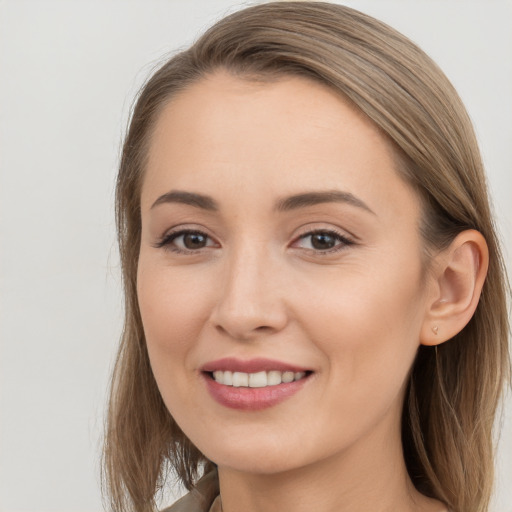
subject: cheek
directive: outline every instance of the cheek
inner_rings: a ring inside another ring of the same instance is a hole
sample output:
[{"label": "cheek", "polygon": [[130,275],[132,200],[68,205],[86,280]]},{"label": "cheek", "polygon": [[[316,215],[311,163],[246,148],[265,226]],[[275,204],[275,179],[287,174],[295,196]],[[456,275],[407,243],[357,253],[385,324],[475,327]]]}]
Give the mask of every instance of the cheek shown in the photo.
[{"label": "cheek", "polygon": [[196,384],[193,378],[195,374],[190,354],[196,344],[204,317],[202,305],[204,301],[199,300],[204,283],[196,282],[192,279],[181,276],[175,270],[141,258],[138,272],[137,293],[149,358],[152,371],[166,407],[174,418],[186,417],[189,410],[192,406],[193,388]]},{"label": "cheek", "polygon": [[205,314],[202,306],[204,302],[198,299],[204,295],[204,284],[197,280],[184,278],[171,269],[147,262],[142,257],[139,265],[137,287],[138,298],[146,341],[153,369],[156,377],[162,366],[183,366],[186,355],[196,339]]},{"label": "cheek", "polygon": [[416,267],[406,274],[405,267],[395,266],[395,273],[392,266],[387,266],[388,273],[356,272],[346,273],[341,280],[330,279],[319,294],[317,284],[311,284],[304,295],[310,298],[302,304],[302,312],[297,315],[303,319],[303,329],[308,332],[308,336],[327,357],[330,375],[333,380],[340,383],[340,390],[347,390],[346,396],[352,397],[354,403],[372,398],[383,403],[390,400],[401,390],[414,359],[419,343],[419,334],[423,320],[420,275]]}]

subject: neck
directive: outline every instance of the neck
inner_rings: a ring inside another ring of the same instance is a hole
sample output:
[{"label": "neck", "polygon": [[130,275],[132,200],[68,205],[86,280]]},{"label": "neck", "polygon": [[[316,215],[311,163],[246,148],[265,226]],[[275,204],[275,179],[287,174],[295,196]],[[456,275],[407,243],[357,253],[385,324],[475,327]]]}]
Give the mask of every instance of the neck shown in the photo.
[{"label": "neck", "polygon": [[362,439],[342,452],[302,467],[279,473],[266,474],[238,471],[231,468],[219,467],[219,478],[223,512],[237,512],[242,502],[244,512],[281,512],[285,511],[304,512],[314,510],[318,512],[408,512],[446,512],[445,508],[438,502],[427,498],[416,491],[409,478],[403,459],[399,425],[393,428],[394,435],[390,436],[389,425],[382,428],[374,430],[366,439]]}]

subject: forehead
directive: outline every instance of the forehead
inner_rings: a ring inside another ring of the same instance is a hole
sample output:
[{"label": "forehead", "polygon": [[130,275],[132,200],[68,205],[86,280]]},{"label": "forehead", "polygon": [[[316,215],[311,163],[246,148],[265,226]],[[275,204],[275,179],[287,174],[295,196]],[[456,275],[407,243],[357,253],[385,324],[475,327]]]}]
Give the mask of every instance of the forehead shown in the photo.
[{"label": "forehead", "polygon": [[[391,144],[371,121],[333,90],[315,81],[301,77],[287,76],[271,81],[253,81],[235,77],[225,72],[218,72],[195,83],[172,98],[159,115],[151,139],[142,195],[143,210],[160,194],[172,189],[180,189],[223,194],[248,192],[263,197],[303,192],[312,189],[341,188],[367,196],[391,194],[396,199],[405,193],[413,206],[419,201],[396,172],[395,153]],[[397,203],[386,201],[391,208]]]}]

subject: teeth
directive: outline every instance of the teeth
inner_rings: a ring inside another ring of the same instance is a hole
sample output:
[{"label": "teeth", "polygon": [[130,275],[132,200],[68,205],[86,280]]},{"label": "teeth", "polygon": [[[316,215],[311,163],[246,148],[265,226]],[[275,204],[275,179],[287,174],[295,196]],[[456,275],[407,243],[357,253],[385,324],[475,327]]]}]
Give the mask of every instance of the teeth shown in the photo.
[{"label": "teeth", "polygon": [[282,373],[279,371],[269,371],[267,374],[267,383],[269,386],[281,384],[282,380],[281,375],[282,377]]},{"label": "teeth", "polygon": [[255,388],[258,387],[266,387],[267,385],[267,375],[265,371],[260,371],[262,372],[248,374],[248,377],[249,387]]},{"label": "teeth", "polygon": [[213,377],[216,382],[225,385],[236,387],[244,387],[259,388],[278,385],[282,383],[288,383],[299,380],[305,377],[306,372],[297,372],[287,371],[283,372],[277,371],[263,371],[255,373],[249,373],[225,371],[213,371]]},{"label": "teeth", "polygon": [[282,376],[282,382],[284,383],[288,383],[293,382],[294,378],[294,372],[288,371],[286,372],[284,372]]},{"label": "teeth", "polygon": [[240,372],[234,372],[232,376],[232,383],[233,387],[248,387],[249,385],[249,374]]}]

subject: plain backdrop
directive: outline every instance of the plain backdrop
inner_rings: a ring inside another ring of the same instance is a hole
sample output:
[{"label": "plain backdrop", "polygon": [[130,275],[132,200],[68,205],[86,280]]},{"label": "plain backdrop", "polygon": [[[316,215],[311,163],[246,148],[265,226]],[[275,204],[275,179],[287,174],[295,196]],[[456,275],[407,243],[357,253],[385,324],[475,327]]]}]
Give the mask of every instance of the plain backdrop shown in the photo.
[{"label": "plain backdrop", "polygon": [[[131,103],[138,87],[165,55],[187,45],[213,21],[249,3],[229,0],[66,0],[0,0],[0,330],[0,512],[99,512],[102,508],[99,480],[99,458],[106,389],[121,326],[122,306],[113,214],[113,187],[121,140]],[[496,213],[510,263],[512,232],[512,1],[497,0],[473,1],[451,0],[412,1],[362,0],[345,3],[380,18],[410,36],[440,64],[459,91],[475,124],[489,176]],[[507,403],[500,445],[495,512],[512,512],[512,404]]]}]

